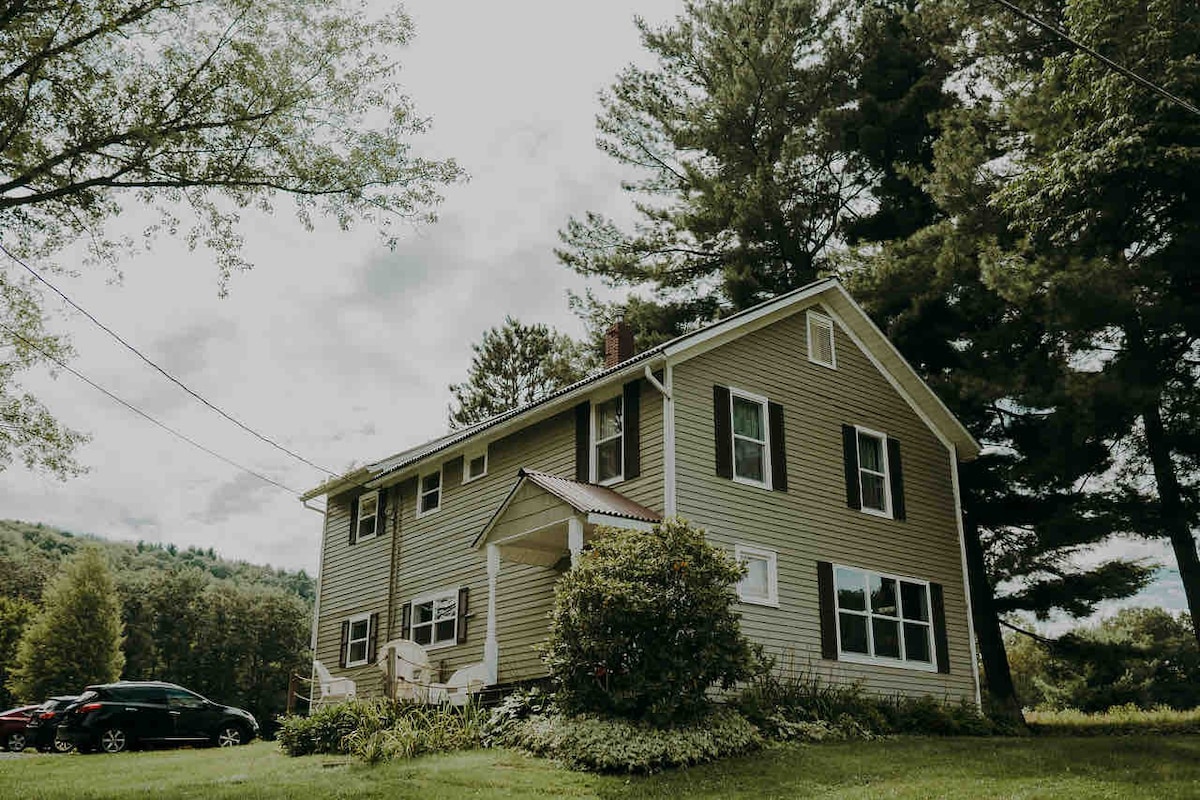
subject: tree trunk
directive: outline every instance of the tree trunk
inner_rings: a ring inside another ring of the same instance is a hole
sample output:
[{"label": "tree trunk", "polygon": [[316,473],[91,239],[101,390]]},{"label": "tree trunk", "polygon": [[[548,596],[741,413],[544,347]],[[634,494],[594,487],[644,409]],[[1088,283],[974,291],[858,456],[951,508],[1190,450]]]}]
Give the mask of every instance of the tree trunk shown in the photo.
[{"label": "tree trunk", "polygon": [[998,615],[995,609],[993,589],[987,576],[983,549],[978,526],[964,508],[964,535],[973,620],[976,638],[986,678],[986,687],[993,711],[1024,726],[1024,719],[1011,675]]},{"label": "tree trunk", "polygon": [[1159,407],[1156,401],[1142,412],[1147,446],[1154,474],[1164,527],[1173,549],[1188,605],[1194,634],[1200,644],[1200,559],[1181,498],[1181,493]]}]

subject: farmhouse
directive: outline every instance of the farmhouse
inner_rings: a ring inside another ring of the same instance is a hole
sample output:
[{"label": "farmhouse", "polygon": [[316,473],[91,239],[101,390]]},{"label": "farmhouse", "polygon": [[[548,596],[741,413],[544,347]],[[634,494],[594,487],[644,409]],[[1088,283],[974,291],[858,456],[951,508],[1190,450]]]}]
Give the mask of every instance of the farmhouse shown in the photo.
[{"label": "farmhouse", "polygon": [[976,458],[980,447],[836,281],[818,281],[639,354],[620,326],[609,332],[605,370],[539,401],[329,480],[304,498],[327,497],[313,646],[325,687],[349,687],[360,697],[385,692],[385,674],[377,665],[386,642],[416,643],[432,665],[433,681],[466,670],[482,685],[504,685],[545,675],[536,647],[546,636],[555,582],[600,526],[647,526],[676,514],[705,529],[709,538],[745,563],[748,573],[737,589],[743,631],[787,663],[837,682],[860,681],[871,691],[979,701],[958,498],[957,462]]}]

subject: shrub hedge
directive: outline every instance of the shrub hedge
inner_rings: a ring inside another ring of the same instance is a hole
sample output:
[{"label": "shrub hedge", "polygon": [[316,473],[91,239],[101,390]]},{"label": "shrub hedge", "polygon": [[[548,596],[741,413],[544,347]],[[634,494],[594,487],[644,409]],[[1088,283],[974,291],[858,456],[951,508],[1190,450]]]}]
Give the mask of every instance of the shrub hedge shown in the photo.
[{"label": "shrub hedge", "polygon": [[405,704],[378,699],[353,701],[321,709],[308,717],[291,716],[283,719],[277,737],[283,752],[292,756],[319,754],[349,754],[371,763],[430,753],[481,747],[485,713],[475,706],[446,707]]}]

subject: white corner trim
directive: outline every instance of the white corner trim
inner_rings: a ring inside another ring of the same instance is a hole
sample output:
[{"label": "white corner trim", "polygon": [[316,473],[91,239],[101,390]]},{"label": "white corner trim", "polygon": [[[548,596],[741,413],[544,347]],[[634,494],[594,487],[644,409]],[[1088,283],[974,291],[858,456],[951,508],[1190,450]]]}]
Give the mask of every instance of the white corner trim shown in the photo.
[{"label": "white corner trim", "polygon": [[965,542],[965,532],[962,512],[957,455],[953,447],[948,445],[949,466],[951,474],[954,501],[955,519],[960,549],[964,597],[966,605],[972,674],[974,680],[975,700],[977,708],[982,709],[982,701],[979,675],[977,646],[973,618],[973,608]]},{"label": "white corner trim", "polygon": [[497,587],[501,564],[499,548],[496,544],[489,544],[486,549],[486,554],[488,582],[487,619],[486,636],[484,650],[484,662],[489,685],[495,685],[498,681],[498,663],[499,657],[497,632],[498,628],[497,611]]},{"label": "white corner trim", "polygon": [[664,377],[668,391],[663,397],[664,493],[664,516],[673,517],[677,515],[676,455],[675,428],[675,403],[673,399],[673,365],[668,361],[664,369]]}]

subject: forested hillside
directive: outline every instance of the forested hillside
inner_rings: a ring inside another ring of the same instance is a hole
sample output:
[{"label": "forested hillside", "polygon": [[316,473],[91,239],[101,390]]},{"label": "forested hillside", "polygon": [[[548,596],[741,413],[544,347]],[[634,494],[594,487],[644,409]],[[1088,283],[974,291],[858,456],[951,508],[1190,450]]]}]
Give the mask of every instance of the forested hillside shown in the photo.
[{"label": "forested hillside", "polygon": [[[112,574],[120,602],[123,633],[121,648],[125,660],[121,678],[173,681],[219,701],[247,708],[265,723],[284,710],[289,676],[294,672],[308,674],[308,641],[315,584],[307,574],[222,559],[209,549],[108,541],[95,536],[74,534],[39,524],[0,520],[0,707],[45,699],[30,693],[69,694],[83,687],[40,685],[36,691],[29,688],[30,665],[26,665],[24,682],[13,677],[20,658],[19,640],[42,611],[43,590],[59,573],[64,562],[86,547],[98,548]],[[70,658],[71,642],[63,642],[61,658]]]}]

